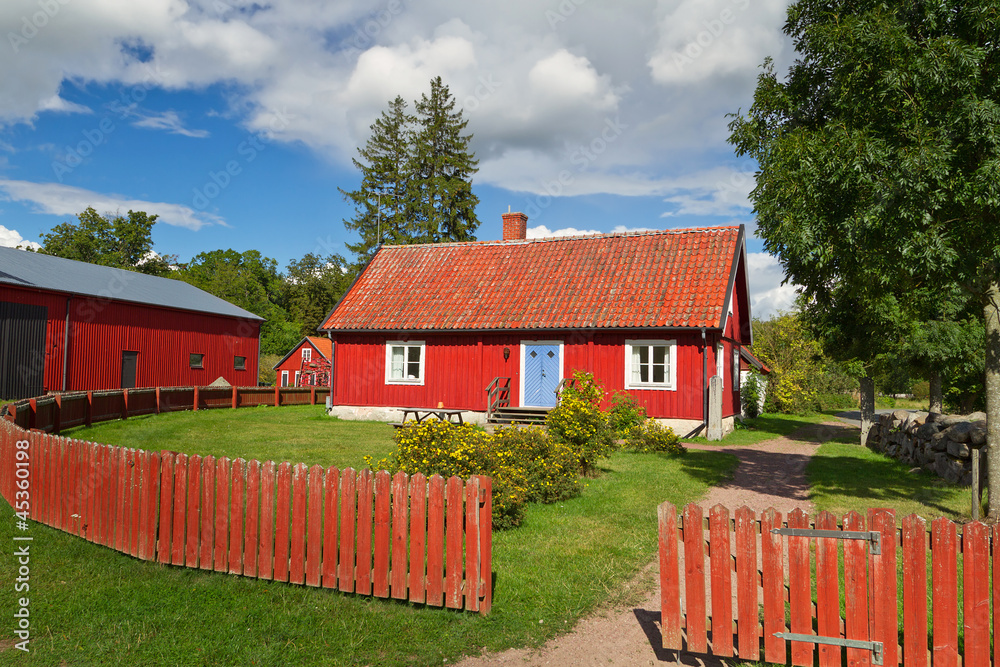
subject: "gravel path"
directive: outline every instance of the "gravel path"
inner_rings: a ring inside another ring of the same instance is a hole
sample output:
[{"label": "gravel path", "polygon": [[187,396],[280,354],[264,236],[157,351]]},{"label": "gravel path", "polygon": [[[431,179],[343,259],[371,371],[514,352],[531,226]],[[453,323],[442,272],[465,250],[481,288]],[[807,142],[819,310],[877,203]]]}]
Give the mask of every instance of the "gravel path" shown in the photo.
[{"label": "gravel path", "polygon": [[[554,638],[539,649],[513,649],[500,653],[466,658],[457,664],[461,667],[516,666],[521,667],[552,666],[595,666],[644,667],[667,664],[702,665],[706,662],[694,656],[661,649],[659,630],[659,588],[655,584],[658,570],[653,562],[630,585],[652,587],[652,591],[637,608],[608,608],[582,620],[571,633]],[[687,448],[723,451],[734,455],[740,460],[733,477],[724,485],[711,489],[700,504],[706,509],[720,503],[732,510],[745,505],[758,512],[772,506],[784,514],[797,507],[811,513],[814,508],[807,498],[808,488],[805,476],[805,467],[818,445],[831,439],[854,433],[858,430],[844,423],[830,423],[804,426],[789,436],[746,447],[718,447],[688,444]],[[721,661],[710,659],[713,664],[720,665]]]}]

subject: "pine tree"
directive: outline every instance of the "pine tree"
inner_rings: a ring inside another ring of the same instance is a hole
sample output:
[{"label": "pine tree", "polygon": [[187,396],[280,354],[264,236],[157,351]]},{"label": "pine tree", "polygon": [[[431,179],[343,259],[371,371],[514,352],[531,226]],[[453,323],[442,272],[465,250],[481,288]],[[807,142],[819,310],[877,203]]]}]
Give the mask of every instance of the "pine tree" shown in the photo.
[{"label": "pine tree", "polygon": [[360,189],[349,191],[338,188],[343,196],[355,205],[356,212],[353,218],[344,221],[345,228],[359,232],[361,238],[358,243],[345,245],[357,256],[356,264],[359,268],[368,262],[380,243],[402,244],[409,243],[415,231],[411,222],[414,218],[412,176],[415,117],[407,113],[407,103],[398,95],[371,127],[371,134],[364,147],[358,149],[359,159],[351,160],[363,175]]},{"label": "pine tree", "polygon": [[417,206],[418,217],[415,221],[421,231],[416,242],[464,241],[475,240],[474,231],[480,224],[474,212],[479,198],[472,192],[471,179],[478,170],[478,161],[468,149],[473,135],[462,135],[469,121],[463,119],[462,109],[455,110],[456,102],[439,75],[431,81],[430,95],[423,95],[416,105],[418,128],[415,139],[415,187],[419,194]]}]

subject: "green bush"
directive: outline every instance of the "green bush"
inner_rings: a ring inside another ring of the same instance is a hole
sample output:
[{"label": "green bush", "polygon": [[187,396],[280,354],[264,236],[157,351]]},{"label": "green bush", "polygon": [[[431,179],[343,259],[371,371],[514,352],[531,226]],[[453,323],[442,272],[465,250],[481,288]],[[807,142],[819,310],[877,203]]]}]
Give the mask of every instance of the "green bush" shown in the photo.
[{"label": "green bush", "polygon": [[754,419],[760,415],[761,380],[756,370],[751,370],[747,378],[746,382],[742,385],[740,394],[741,398],[743,415],[749,419]]},{"label": "green bush", "polygon": [[816,397],[816,409],[822,411],[827,410],[850,410],[859,408],[858,403],[854,396],[850,394],[818,394]]},{"label": "green bush", "polygon": [[665,427],[655,420],[650,419],[632,429],[627,437],[625,445],[628,450],[645,453],[662,452],[673,454],[684,454],[686,450],[678,437],[670,427]]},{"label": "green bush", "polygon": [[387,458],[375,462],[369,457],[365,460],[371,468],[412,474],[419,472],[429,476],[436,474],[446,477],[454,475],[466,479],[473,475],[489,475],[493,481],[493,524],[498,529],[515,527],[522,522],[527,502],[554,502],[579,494],[581,487],[578,472],[577,454],[566,444],[556,441],[541,429],[511,427],[499,429],[492,435],[477,427],[437,421],[406,424],[396,432],[397,450]]},{"label": "green bush", "polygon": [[604,397],[604,390],[594,379],[592,374],[576,370],[573,375],[574,382],[563,389],[558,405],[549,413],[548,420],[549,431],[555,438],[568,445],[577,453],[580,475],[593,475],[596,468],[596,461],[613,453],[615,446],[614,434],[609,425],[608,416],[600,407]]},{"label": "green bush", "polygon": [[648,416],[644,407],[639,405],[631,395],[617,390],[611,398],[611,407],[608,413],[608,425],[617,438],[627,438],[632,429],[643,424]]},{"label": "green bush", "polygon": [[930,392],[929,381],[925,380],[917,381],[912,384],[911,391],[915,399],[923,401],[924,400],[928,400]]}]

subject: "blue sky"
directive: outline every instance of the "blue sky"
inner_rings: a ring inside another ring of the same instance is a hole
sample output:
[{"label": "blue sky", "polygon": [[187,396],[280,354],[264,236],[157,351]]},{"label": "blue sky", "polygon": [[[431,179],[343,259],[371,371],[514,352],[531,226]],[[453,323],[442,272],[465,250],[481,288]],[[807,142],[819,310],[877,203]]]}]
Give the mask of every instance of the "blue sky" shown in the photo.
[{"label": "blue sky", "polygon": [[780,0],[635,0],[626,4],[594,0],[510,0],[502,6],[446,0],[337,0],[291,0],[274,4],[217,0],[5,0],[0,13],[0,245],[24,244],[91,205],[100,212],[143,210],[161,216],[153,234],[157,251],[187,260],[199,252],[220,248],[257,249],[283,266],[309,252],[346,254],[343,220],[353,214],[337,190],[357,188],[359,177],[351,162],[375,118],[398,93],[412,103],[439,74],[464,109],[481,169],[474,179],[480,240],[501,237],[501,212],[523,210],[532,236],[745,223],[747,227],[752,305],[757,317],[790,307],[794,295],[775,260],[762,252],[747,195],[753,186],[753,163],[736,158],[727,142],[726,113],[749,107],[760,63],[770,55],[782,71],[792,59],[791,46],[781,32],[787,2]]}]

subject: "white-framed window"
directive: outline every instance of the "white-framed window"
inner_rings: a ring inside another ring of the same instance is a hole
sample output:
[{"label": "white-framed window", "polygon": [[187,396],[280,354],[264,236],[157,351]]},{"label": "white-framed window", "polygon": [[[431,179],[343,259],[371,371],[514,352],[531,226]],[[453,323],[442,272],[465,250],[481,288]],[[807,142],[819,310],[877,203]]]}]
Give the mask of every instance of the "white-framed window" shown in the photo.
[{"label": "white-framed window", "polygon": [[281,372],[281,384],[280,386],[284,387],[288,387],[289,373],[286,369]]},{"label": "white-framed window", "polygon": [[386,346],[386,371],[385,380],[386,384],[411,384],[424,385],[425,341],[387,341]]},{"label": "white-framed window", "polygon": [[625,348],[626,388],[641,389],[676,390],[676,340],[626,340]]},{"label": "white-framed window", "polygon": [[302,361],[307,362],[311,362],[311,355],[312,349],[309,347],[303,347],[301,351],[301,355]]},{"label": "white-framed window", "polygon": [[297,387],[300,386],[299,381],[300,375],[300,371],[295,371],[294,374],[294,382],[293,386]]},{"label": "white-framed window", "polygon": [[732,372],[733,388],[738,390],[740,387],[740,357],[739,348],[735,345],[733,346],[732,361]]},{"label": "white-framed window", "polygon": [[716,375],[720,377],[724,382],[724,349],[722,343],[718,343],[715,348],[716,368]]}]

